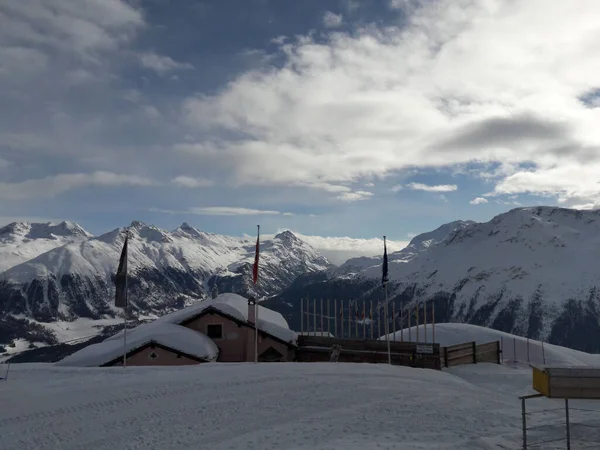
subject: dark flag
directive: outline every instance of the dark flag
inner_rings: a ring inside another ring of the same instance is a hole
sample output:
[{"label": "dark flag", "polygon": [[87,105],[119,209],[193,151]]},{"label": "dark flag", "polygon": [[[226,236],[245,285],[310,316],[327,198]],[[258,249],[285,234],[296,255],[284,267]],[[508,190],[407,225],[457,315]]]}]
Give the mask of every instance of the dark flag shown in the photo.
[{"label": "dark flag", "polygon": [[253,269],[253,283],[256,284],[258,280],[258,276],[259,256],[259,234],[260,226],[258,226],[258,231],[256,244],[255,255],[255,259]]},{"label": "dark flag", "polygon": [[386,243],[386,238],[384,235],[384,252],[382,268],[382,285],[385,286],[388,282],[388,261]]},{"label": "dark flag", "polygon": [[115,298],[115,307],[126,308],[128,304],[127,289],[127,263],[128,235],[126,237],[123,248],[121,254],[118,268],[115,280],[116,291]]}]

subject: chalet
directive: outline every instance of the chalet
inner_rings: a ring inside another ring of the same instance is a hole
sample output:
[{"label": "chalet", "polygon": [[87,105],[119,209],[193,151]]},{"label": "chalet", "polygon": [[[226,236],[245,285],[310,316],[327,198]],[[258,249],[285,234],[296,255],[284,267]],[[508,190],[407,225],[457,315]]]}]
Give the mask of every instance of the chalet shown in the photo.
[{"label": "chalet", "polygon": [[207,362],[250,362],[255,360],[255,330],[258,330],[258,361],[265,362],[293,361],[297,344],[297,334],[289,328],[286,320],[277,312],[258,305],[258,317],[255,316],[255,308],[252,302],[237,294],[221,294],[215,298],[199,302],[186,308],[161,317],[152,322],[127,330],[127,335],[125,340],[122,331],[100,343],[89,346],[59,361],[56,365],[71,366],[117,366],[123,364],[124,343],[126,342],[126,365],[146,366],[151,365],[189,365]]}]

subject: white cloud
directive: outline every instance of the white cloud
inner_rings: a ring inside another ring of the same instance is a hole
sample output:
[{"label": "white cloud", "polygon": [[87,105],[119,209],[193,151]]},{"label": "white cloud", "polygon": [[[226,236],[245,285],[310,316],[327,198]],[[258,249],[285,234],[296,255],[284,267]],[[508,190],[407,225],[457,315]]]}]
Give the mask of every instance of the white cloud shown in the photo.
[{"label": "white cloud", "polygon": [[240,216],[259,215],[282,215],[289,216],[293,213],[284,213],[279,211],[269,210],[249,209],[251,208],[233,207],[220,206],[216,207],[198,207],[190,208],[189,212],[193,214],[202,215],[227,216],[235,216],[242,215]]},{"label": "white cloud", "polygon": [[430,192],[450,192],[455,191],[458,189],[456,185],[428,185],[420,183],[413,183],[415,182],[407,184],[407,187],[412,190],[416,190]]},{"label": "white cloud", "polygon": [[12,183],[0,182],[0,198],[8,200],[17,200],[31,198],[45,198],[52,197],[73,189],[89,186],[150,186],[156,183],[152,180],[147,178],[131,175],[122,175],[109,172],[98,171],[90,173],[61,174],[49,177],[38,179],[33,179]]},{"label": "white cloud", "polygon": [[485,198],[481,197],[477,197],[469,202],[470,204],[475,205],[483,204],[488,203],[488,200]]},{"label": "white cloud", "polygon": [[391,191],[396,193],[402,190],[403,188],[404,187],[400,184],[396,185],[395,185],[390,188],[391,190]]},{"label": "white cloud", "polygon": [[326,11],[323,17],[323,23],[325,27],[330,28],[336,28],[341,26],[343,22],[343,16],[340,14],[336,14],[330,11]]},{"label": "white cloud", "polygon": [[[383,253],[383,239],[377,238],[364,239],[347,237],[326,237],[306,235],[295,231],[294,234],[317,250],[334,264],[341,264],[350,258],[362,256],[381,256]],[[408,241],[397,241],[388,239],[387,244],[388,252],[399,251],[408,245]]]},{"label": "white cloud", "polygon": [[168,56],[159,55],[152,52],[148,52],[140,55],[139,56],[141,64],[145,67],[156,71],[159,75],[163,75],[174,70],[193,69],[192,65],[188,63],[181,63],[174,60]]},{"label": "white cloud", "polygon": [[351,202],[363,200],[370,198],[374,194],[366,191],[354,191],[352,192],[344,192],[335,197],[346,202]]},{"label": "white cloud", "polygon": [[[456,0],[439,0],[408,9],[407,28],[369,26],[352,33],[333,32],[325,42],[306,37],[280,46],[288,61],[277,67],[257,69],[237,77],[216,95],[189,97],[184,108],[188,123],[197,129],[197,144],[205,150],[202,157],[218,158],[240,184],[340,184],[358,182],[367,177],[382,176],[414,167],[435,168],[471,163],[485,167],[510,160],[517,173],[511,175],[496,173],[497,190],[515,193],[532,191],[526,184],[518,182],[522,166],[532,167],[542,192],[582,205],[600,195],[595,179],[578,176],[590,167],[599,174],[600,110],[583,103],[579,98],[598,87],[599,60],[594,58],[600,26],[595,19],[600,13],[600,3],[595,0],[582,0],[576,3],[533,0],[527,2]],[[554,183],[550,176],[556,166],[571,166],[576,182]],[[223,129],[239,137],[225,143],[220,136]]]},{"label": "white cloud", "polygon": [[183,176],[178,176],[172,179],[172,183],[181,187],[193,188],[213,186],[211,185],[215,184],[210,180],[202,178],[197,178],[181,175]]},{"label": "white cloud", "polygon": [[26,1],[4,2],[0,9],[0,42],[8,40],[18,41],[28,44],[41,44],[61,50],[74,50],[81,56],[94,57],[93,52],[117,48],[121,42],[126,41],[144,22],[141,12],[122,0],[82,0],[75,2],[68,0],[30,0]]}]

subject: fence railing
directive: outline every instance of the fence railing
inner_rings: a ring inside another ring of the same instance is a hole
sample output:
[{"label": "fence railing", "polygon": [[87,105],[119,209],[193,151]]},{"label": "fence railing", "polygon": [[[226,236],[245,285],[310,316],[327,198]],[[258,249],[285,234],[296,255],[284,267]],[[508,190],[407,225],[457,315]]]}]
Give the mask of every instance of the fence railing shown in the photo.
[{"label": "fence railing", "polygon": [[459,365],[480,363],[487,362],[501,364],[501,352],[500,341],[496,341],[477,345],[475,341],[442,348],[441,352],[442,364],[445,367],[451,367]]},{"label": "fence railing", "polygon": [[[346,339],[323,336],[310,336],[300,335],[298,339],[298,348],[296,352],[296,360],[302,362],[328,362],[330,353],[334,345],[339,345],[340,351],[338,362],[383,363],[388,364],[387,341],[379,340]],[[435,369],[440,370],[440,349],[439,344],[428,344],[409,342],[390,341],[390,357],[392,365],[399,365]]]},{"label": "fence railing", "polygon": [[300,302],[300,317],[299,330],[301,334],[319,335],[323,333],[329,333],[334,336],[352,339],[376,339],[386,334],[386,329],[391,335],[391,339],[396,341],[435,342],[435,324],[436,320],[435,303],[431,301],[412,303],[406,303],[397,299],[391,299],[387,302],[367,300],[321,299],[303,298]]}]

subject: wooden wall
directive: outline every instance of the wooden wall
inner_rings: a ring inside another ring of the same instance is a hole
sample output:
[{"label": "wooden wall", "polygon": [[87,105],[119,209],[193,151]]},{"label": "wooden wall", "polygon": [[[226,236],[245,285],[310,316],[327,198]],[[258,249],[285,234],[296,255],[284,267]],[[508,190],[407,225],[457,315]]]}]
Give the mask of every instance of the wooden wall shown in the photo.
[{"label": "wooden wall", "polygon": [[500,364],[500,358],[501,350],[499,341],[487,343],[478,345],[474,342],[470,342],[442,348],[441,353],[442,365],[445,367],[451,367],[459,365],[468,364],[480,363],[484,362]]},{"label": "wooden wall", "polygon": [[[305,362],[328,362],[332,345],[340,345],[341,350],[338,362],[375,363],[388,363],[387,342],[382,340],[370,340],[346,339],[316,336],[298,336],[298,349],[296,353],[296,361]],[[407,342],[390,341],[390,354],[392,364],[405,366],[427,368],[440,370],[440,349],[439,344],[419,344]]]}]

